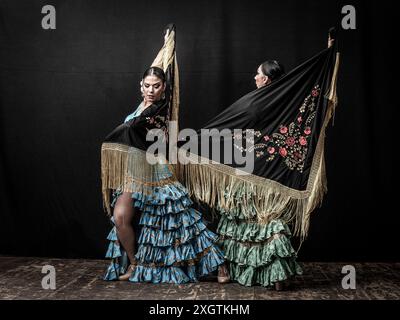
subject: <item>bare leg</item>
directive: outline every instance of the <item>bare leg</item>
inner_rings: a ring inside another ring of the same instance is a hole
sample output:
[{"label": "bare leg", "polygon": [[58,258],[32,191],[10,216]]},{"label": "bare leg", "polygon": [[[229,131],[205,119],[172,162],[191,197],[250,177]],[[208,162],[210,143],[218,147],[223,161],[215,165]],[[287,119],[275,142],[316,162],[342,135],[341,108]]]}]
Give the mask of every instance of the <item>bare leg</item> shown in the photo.
[{"label": "bare leg", "polygon": [[134,210],[131,195],[131,193],[125,192],[118,197],[114,210],[114,219],[117,231],[117,235],[120,242],[127,253],[129,260],[132,265],[134,261],[135,243],[135,236],[134,231],[132,227],[132,222],[134,214]]}]

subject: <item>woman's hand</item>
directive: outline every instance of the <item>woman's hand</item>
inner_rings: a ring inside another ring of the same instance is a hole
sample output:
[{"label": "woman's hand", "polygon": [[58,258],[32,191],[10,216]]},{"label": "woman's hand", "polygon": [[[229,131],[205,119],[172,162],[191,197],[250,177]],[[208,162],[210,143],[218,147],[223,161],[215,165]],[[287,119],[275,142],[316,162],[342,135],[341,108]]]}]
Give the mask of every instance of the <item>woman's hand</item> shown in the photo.
[{"label": "woman's hand", "polygon": [[331,27],[329,30],[328,35],[328,48],[330,48],[333,44],[335,40],[336,36],[336,29],[335,27]]},{"label": "woman's hand", "polygon": [[333,44],[335,40],[336,39],[332,39],[330,38],[332,37],[328,36],[328,48],[330,48]]},{"label": "woman's hand", "polygon": [[166,43],[169,35],[169,31],[171,30],[167,29],[164,37],[164,43]]}]

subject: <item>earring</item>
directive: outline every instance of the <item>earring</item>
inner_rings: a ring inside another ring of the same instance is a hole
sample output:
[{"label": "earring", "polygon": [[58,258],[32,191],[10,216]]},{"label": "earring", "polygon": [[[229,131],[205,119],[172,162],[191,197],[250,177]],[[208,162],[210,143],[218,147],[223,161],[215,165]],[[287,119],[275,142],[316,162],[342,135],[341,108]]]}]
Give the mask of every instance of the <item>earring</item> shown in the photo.
[{"label": "earring", "polygon": [[165,99],[165,92],[163,92],[162,97],[162,99]]},{"label": "earring", "polygon": [[140,90],[142,94],[143,97],[144,94],[143,85],[143,81],[141,81],[140,84]]}]

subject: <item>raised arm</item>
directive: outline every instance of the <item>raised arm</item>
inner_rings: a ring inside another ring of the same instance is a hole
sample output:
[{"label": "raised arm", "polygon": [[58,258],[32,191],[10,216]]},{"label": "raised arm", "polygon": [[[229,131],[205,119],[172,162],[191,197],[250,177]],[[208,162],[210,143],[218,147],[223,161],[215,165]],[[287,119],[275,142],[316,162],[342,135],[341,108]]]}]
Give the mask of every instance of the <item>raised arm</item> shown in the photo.
[{"label": "raised arm", "polygon": [[330,28],[328,35],[328,48],[330,48],[333,44],[335,40],[336,34],[335,36],[336,32],[336,30],[333,26],[332,28]]},{"label": "raised arm", "polygon": [[160,68],[164,70],[164,72],[167,70],[168,66],[172,64],[174,59],[175,53],[175,28],[173,24],[169,24],[165,29],[164,40],[164,44],[157,55],[151,66],[155,66]]}]

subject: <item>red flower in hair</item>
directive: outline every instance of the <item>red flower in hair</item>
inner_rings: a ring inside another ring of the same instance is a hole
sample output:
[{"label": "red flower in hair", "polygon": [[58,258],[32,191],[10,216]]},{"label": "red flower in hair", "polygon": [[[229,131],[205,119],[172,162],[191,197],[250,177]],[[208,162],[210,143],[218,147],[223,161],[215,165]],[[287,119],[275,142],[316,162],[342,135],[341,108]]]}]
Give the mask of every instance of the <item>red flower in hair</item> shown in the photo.
[{"label": "red flower in hair", "polygon": [[287,153],[287,150],[284,148],[280,148],[279,152],[282,157],[286,157]]},{"label": "red flower in hair", "polygon": [[286,126],[282,126],[281,128],[280,126],[280,132],[283,134],[287,133],[288,130]]}]

